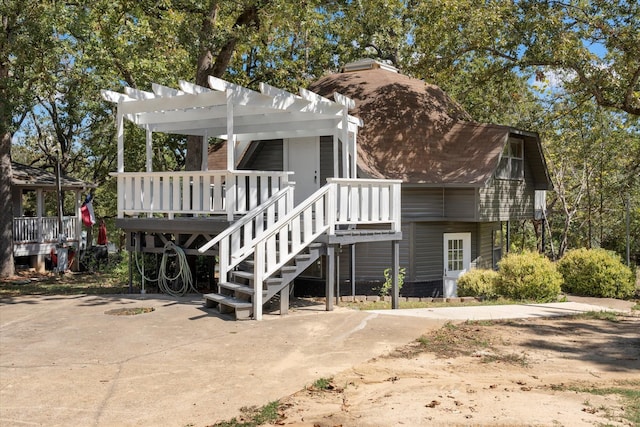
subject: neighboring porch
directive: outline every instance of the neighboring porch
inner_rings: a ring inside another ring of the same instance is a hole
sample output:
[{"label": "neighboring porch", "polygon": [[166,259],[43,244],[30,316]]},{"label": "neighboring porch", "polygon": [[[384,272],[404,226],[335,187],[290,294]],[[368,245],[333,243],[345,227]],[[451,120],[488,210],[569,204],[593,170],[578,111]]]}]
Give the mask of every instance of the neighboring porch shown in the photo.
[{"label": "neighboring porch", "polygon": [[[59,188],[56,180],[56,175],[50,172],[18,163],[12,161],[12,203],[11,208],[13,212],[13,249],[15,258],[27,257],[29,266],[43,272],[45,268],[45,259],[60,242],[60,235],[64,236],[66,244],[75,247],[78,251],[82,244],[82,224],[80,211],[83,198],[83,193],[95,187],[94,184],[61,175],[59,182]],[[57,215],[59,197],[62,201],[62,218]]]}]

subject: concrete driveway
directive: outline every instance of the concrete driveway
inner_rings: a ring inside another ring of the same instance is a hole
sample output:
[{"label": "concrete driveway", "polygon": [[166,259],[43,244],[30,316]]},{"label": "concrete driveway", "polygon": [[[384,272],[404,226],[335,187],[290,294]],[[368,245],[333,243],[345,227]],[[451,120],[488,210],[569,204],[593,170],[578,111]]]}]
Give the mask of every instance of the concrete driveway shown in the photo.
[{"label": "concrete driveway", "polygon": [[[199,297],[174,299],[156,295],[146,295],[144,299],[138,296],[39,296],[4,299],[0,306],[0,426],[38,425],[93,426],[200,426],[237,416],[239,407],[265,404],[301,389],[319,378],[331,376],[347,368],[409,342],[443,322],[438,320],[391,317],[339,308],[333,312],[325,312],[322,305],[296,309],[289,316],[266,315],[263,321],[233,321],[215,314],[215,310],[204,310]],[[125,307],[153,307],[155,311],[144,314],[121,316],[105,314],[108,310]]]},{"label": "concrete driveway", "polygon": [[[334,312],[325,312],[322,305],[294,308],[289,316],[267,315],[263,321],[234,321],[202,306],[200,297],[171,298],[160,295],[131,296],[32,296],[0,300],[0,426],[40,425],[55,426],[203,426],[234,417],[242,406],[262,405],[295,392],[322,377],[327,377],[410,342],[430,329],[438,327],[449,319],[477,318],[473,308],[424,309],[405,312],[362,312],[338,307]],[[509,317],[546,316],[551,313],[570,314],[600,307],[581,303],[581,306],[538,307],[526,306],[519,312],[515,305],[506,310]],[[104,313],[110,310],[134,307],[152,307],[155,311],[145,314],[118,316]],[[498,319],[499,306],[494,306],[488,318]]]}]

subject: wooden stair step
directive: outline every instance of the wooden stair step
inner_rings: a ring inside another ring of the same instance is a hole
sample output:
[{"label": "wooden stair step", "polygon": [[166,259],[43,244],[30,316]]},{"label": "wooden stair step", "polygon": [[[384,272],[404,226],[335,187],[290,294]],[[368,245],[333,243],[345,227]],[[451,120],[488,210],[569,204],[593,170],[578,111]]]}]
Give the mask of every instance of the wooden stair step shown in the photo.
[{"label": "wooden stair step", "polygon": [[204,294],[203,297],[206,301],[211,301],[219,304],[223,304],[230,307],[237,308],[253,308],[253,303],[242,300],[236,298],[215,293],[211,293],[209,294]]},{"label": "wooden stair step", "polygon": [[254,293],[254,288],[252,287],[236,283],[230,282],[221,282],[217,285],[222,288],[249,295],[253,295]]},{"label": "wooden stair step", "polygon": [[252,280],[254,276],[254,273],[250,271],[235,270],[237,271],[232,271],[231,273],[234,277],[238,277],[250,280]]},{"label": "wooden stair step", "polygon": [[209,308],[214,307],[217,303],[219,312],[224,314],[233,312],[235,316],[236,320],[244,319],[248,319],[252,317],[253,305],[252,303],[229,296],[213,293],[209,294],[204,294],[203,297],[205,301],[205,306]]}]

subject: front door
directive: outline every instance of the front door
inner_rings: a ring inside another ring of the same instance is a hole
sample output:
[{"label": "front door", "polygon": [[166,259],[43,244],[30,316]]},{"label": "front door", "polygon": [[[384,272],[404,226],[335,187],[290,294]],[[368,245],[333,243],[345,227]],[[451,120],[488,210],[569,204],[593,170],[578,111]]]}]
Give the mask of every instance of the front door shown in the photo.
[{"label": "front door", "polygon": [[469,270],[471,255],[471,233],[444,233],[444,266],[443,287],[444,297],[457,297],[457,280],[459,276]]},{"label": "front door", "polygon": [[294,203],[297,205],[311,195],[320,187],[319,178],[320,161],[319,156],[319,140],[316,136],[306,138],[298,138],[286,140],[287,146],[284,152],[285,160],[284,158],[285,170],[294,172],[292,179],[295,183],[295,192]]}]

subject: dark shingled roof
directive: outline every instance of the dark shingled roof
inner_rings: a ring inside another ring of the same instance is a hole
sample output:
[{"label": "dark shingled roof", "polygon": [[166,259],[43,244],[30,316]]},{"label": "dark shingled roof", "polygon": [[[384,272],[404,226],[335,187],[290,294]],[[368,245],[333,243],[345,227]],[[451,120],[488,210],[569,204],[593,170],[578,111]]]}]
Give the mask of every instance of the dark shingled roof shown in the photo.
[{"label": "dark shingled roof", "polygon": [[438,87],[404,75],[380,69],[367,70],[327,75],[311,85],[310,90],[329,98],[336,92],[352,98],[357,106],[349,113],[363,120],[364,125],[358,134],[358,164],[361,173],[374,178],[400,179],[408,183],[416,183],[446,185],[483,185],[490,179],[498,164],[501,152],[512,129],[508,127],[471,122],[469,114]]},{"label": "dark shingled roof", "polygon": [[[32,189],[39,188],[47,188],[56,189],[56,174],[47,171],[15,162],[11,162],[12,172],[12,185],[19,187]],[[65,190],[91,188],[95,188],[96,185],[88,182],[66,176],[61,176],[61,187]]]}]

